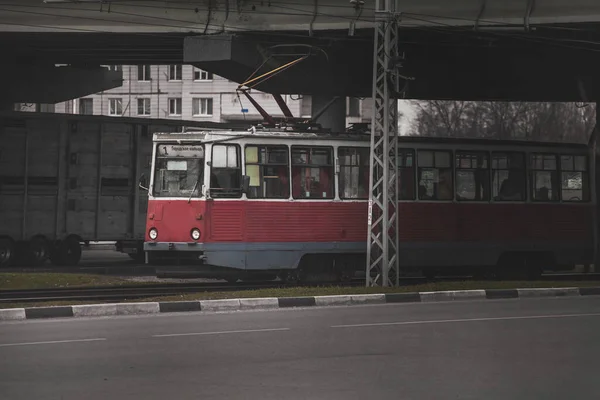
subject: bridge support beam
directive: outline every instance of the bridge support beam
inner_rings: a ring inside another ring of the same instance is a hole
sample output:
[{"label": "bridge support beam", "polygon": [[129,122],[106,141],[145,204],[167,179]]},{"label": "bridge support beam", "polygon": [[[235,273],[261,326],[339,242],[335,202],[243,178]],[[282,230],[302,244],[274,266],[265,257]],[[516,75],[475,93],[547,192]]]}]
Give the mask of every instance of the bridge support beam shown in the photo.
[{"label": "bridge support beam", "polygon": [[376,0],[375,12],[377,24],[374,37],[374,64],[372,93],[373,97],[373,113],[371,139],[370,174],[370,188],[368,208],[368,239],[366,277],[366,286],[399,286],[398,202],[397,157],[398,152],[397,103],[396,96],[399,90],[399,74],[396,66],[399,61],[397,11],[396,0]]},{"label": "bridge support beam", "polygon": [[105,68],[97,67],[76,67],[66,66],[56,67],[52,65],[30,65],[8,64],[0,67],[0,85],[2,89],[0,96],[0,104],[29,103],[35,103],[54,104],[121,86],[123,81],[121,71],[110,71]]}]

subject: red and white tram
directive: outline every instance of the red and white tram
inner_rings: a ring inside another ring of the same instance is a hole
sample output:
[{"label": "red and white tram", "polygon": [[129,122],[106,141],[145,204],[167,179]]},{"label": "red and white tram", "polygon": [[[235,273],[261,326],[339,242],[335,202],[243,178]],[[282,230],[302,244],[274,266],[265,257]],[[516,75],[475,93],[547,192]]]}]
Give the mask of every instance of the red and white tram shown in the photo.
[{"label": "red and white tram", "polygon": [[[198,261],[198,274],[231,280],[263,273],[296,279],[316,271],[345,277],[354,270],[364,271],[367,233],[367,206],[369,178],[369,136],[364,134],[293,133],[280,130],[255,130],[246,132],[225,131],[155,134],[152,175],[150,180],[145,249],[149,257],[174,255]],[[536,276],[541,270],[592,263],[594,245],[592,180],[590,176],[590,155],[587,146],[513,141],[479,140],[445,140],[437,138],[401,137],[399,156],[399,230],[401,266],[409,270],[420,270],[429,275],[451,270],[522,271]]]}]

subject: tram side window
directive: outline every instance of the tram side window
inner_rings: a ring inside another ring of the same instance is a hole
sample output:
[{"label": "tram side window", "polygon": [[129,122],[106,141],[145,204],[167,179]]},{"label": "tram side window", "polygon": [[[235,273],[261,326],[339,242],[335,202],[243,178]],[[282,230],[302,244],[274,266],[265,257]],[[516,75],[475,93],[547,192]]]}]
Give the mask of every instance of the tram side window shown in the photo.
[{"label": "tram side window", "polygon": [[475,152],[457,151],[455,156],[456,164],[456,198],[460,201],[489,201],[490,196],[489,183],[489,155],[485,152]]},{"label": "tram side window", "polygon": [[415,187],[414,164],[414,150],[410,149],[399,149],[398,164],[398,180],[399,200],[415,200]]},{"label": "tram side window", "polygon": [[369,187],[369,148],[360,148],[340,147],[338,150],[338,156],[340,168],[339,179],[339,197],[342,199],[367,199]]},{"label": "tram side window", "polygon": [[524,154],[516,152],[494,152],[492,155],[492,175],[493,197],[495,201],[526,201],[526,187]]},{"label": "tram side window", "polygon": [[212,197],[217,198],[237,198],[241,197],[241,175],[239,146],[235,145],[213,145],[212,148],[211,174],[210,179],[210,192]]},{"label": "tram side window", "polygon": [[589,197],[588,170],[587,156],[583,155],[561,155],[561,195],[563,201],[571,202],[588,201]]},{"label": "tram side window", "polygon": [[158,197],[198,197],[202,195],[202,188],[204,177],[204,147],[201,145],[186,145],[158,144],[156,151],[156,157],[153,190],[153,196]]},{"label": "tram side window", "polygon": [[334,197],[333,158],[333,149],[326,147],[300,147],[292,146],[292,194],[294,198],[307,199],[325,199]]},{"label": "tram side window", "polygon": [[250,177],[250,189],[247,194],[248,198],[258,199],[259,198],[289,198],[289,173],[288,150],[287,146],[246,146],[245,151],[246,174]]},{"label": "tram side window", "polygon": [[453,179],[451,159],[452,153],[447,151],[418,150],[418,173],[419,195],[419,200],[453,200]]},{"label": "tram side window", "polygon": [[532,200],[536,201],[544,201],[548,202],[553,201],[558,201],[559,197],[558,193],[559,185],[558,173],[557,156],[554,154],[542,153],[530,154],[531,170]]}]

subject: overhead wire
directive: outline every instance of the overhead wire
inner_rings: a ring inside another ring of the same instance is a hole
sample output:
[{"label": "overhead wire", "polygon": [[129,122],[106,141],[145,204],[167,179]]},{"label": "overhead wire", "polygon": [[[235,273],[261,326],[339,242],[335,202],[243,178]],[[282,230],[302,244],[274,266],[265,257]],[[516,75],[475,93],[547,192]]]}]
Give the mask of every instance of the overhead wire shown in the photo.
[{"label": "overhead wire", "polygon": [[[472,34],[472,30],[464,27],[457,27],[453,25],[441,23],[431,19],[420,18],[421,22],[433,23],[447,27],[455,28],[452,32],[442,30],[416,24],[409,24],[403,23],[401,26],[424,31],[437,32],[441,34],[458,35]],[[489,36],[511,37],[517,39],[538,42],[545,40],[549,41],[581,43],[587,44],[600,45],[600,42],[587,41],[572,39],[545,37],[526,37],[519,35],[515,35],[505,34],[501,32],[478,32],[481,34]],[[290,9],[297,12],[297,14],[278,12],[252,11],[252,14],[273,15],[304,16],[308,17],[313,16],[314,12],[301,10],[291,7],[280,6],[279,4],[288,4],[284,2],[271,3],[269,7],[274,8]],[[351,21],[357,21],[374,23],[374,19],[370,18],[366,18],[343,16],[318,12],[314,15]],[[113,11],[113,13],[131,16],[169,21],[181,23],[190,23],[191,21],[178,20],[173,18],[157,17],[134,13],[128,13],[117,11]],[[258,32],[254,29],[229,26],[222,24],[212,24],[208,23],[207,26],[213,26],[221,28],[225,27],[236,32],[251,32],[254,34],[263,34],[270,35],[270,32]],[[471,19],[458,17],[422,14],[431,18],[460,20],[472,22]],[[301,37],[306,38],[306,35],[285,33],[278,32],[278,36]],[[479,21],[490,24],[500,26],[502,22],[485,19]],[[567,28],[543,25],[538,28],[544,29],[569,29]],[[319,36],[315,39],[328,39],[339,40],[342,38],[337,36],[331,37],[323,36]],[[344,37],[343,40],[368,40],[368,38],[355,37]],[[419,14],[415,13],[405,13],[402,15],[408,15],[415,20],[420,20],[414,16]],[[586,48],[571,46],[575,49],[586,50]],[[196,7],[196,10],[200,9],[208,12],[209,8],[204,9]],[[151,6],[157,8],[161,6]],[[593,32],[588,29],[587,32]]]},{"label": "overhead wire", "polygon": [[[21,27],[39,28],[51,30],[59,30],[72,32],[105,34],[116,35],[121,34],[132,35],[142,37],[149,37],[169,39],[175,39],[179,36],[189,35],[191,33],[201,33],[197,32],[181,32],[167,33],[145,32],[113,32],[101,29],[97,29],[77,27],[54,26],[38,24],[33,24],[10,22],[2,22],[0,25],[23,26]],[[49,16],[67,18],[83,19],[79,17],[66,15],[41,13],[30,11],[21,11],[9,10],[0,8],[0,12],[4,11],[15,12],[25,14]],[[242,42],[270,44],[277,44],[281,42],[274,37],[263,39],[253,39],[241,37],[237,39]],[[230,38],[218,36],[213,34],[201,35],[209,40],[221,41],[228,42]],[[85,17],[84,19],[95,21],[118,23],[119,21],[104,18],[100,19],[95,17]],[[159,26],[156,24],[136,23],[139,25],[150,26]],[[179,26],[173,25],[174,28],[182,28]],[[223,25],[210,24],[216,26],[220,27]]]},{"label": "overhead wire", "polygon": [[[210,7],[205,8],[201,5],[195,5],[189,1],[140,0],[138,1],[127,1],[112,4],[115,7],[124,6],[142,8],[150,8],[168,10],[178,10],[182,11],[189,10],[191,5],[195,10],[204,11],[209,11]],[[265,15],[313,16],[314,12],[280,5],[304,5],[301,3],[280,1],[272,2],[268,1],[268,8],[280,8],[295,11],[298,13],[268,12],[263,10],[259,11],[251,11],[252,14]],[[436,23],[435,19],[450,19],[473,23],[474,19],[470,18],[442,15],[419,13],[401,12],[405,16],[422,16],[421,20]],[[2,2],[0,5],[5,6],[60,9],[79,11],[94,11],[88,8],[59,5],[38,5],[11,3]],[[196,21],[181,20],[170,18],[150,16],[142,14],[117,12],[113,10],[110,11],[98,10],[99,12],[110,13],[119,13],[133,16],[151,18],[156,18],[168,21],[184,23],[193,23]],[[355,20],[356,16],[342,16],[317,12],[316,16],[325,16],[331,18],[350,20]],[[583,31],[586,29],[580,28],[574,28],[561,26],[543,25],[543,29],[570,30],[576,30]],[[345,5],[335,4],[319,3],[320,7],[339,8],[349,8]],[[503,22],[486,19],[481,19],[478,21],[499,26],[507,25]],[[361,18],[361,22],[374,22],[375,18]],[[375,9],[362,4],[361,9],[366,10],[373,10]],[[179,4],[186,5],[186,7],[175,7],[171,4]],[[238,29],[236,26],[228,26],[229,28]],[[156,3],[159,5],[151,5],[146,3]],[[441,24],[454,27],[454,25],[446,24]],[[250,29],[238,28],[244,30],[249,30],[254,31]],[[220,24],[213,24],[217,26],[223,26]]]},{"label": "overhead wire", "polygon": [[[542,37],[533,37],[526,34],[520,34],[520,35],[494,31],[478,31],[478,34],[485,35],[502,37],[525,41],[548,44],[576,50],[586,50],[596,52],[600,52],[600,49],[593,49],[585,47],[573,46],[556,42],[556,38]],[[418,17],[413,14],[409,15],[403,14],[403,18],[406,18],[447,27],[451,27],[467,33],[466,29],[473,30],[470,28],[458,28],[452,25],[444,23],[439,21]],[[600,42],[592,42],[596,44],[600,46]],[[523,33],[528,33],[524,31]]]},{"label": "overhead wire", "polygon": [[[403,13],[404,17],[415,20],[455,28],[453,32],[448,32],[430,27],[418,26],[413,26],[415,29],[453,35],[471,33],[471,30],[467,30],[437,21],[431,18],[444,19],[452,19],[472,22],[471,19],[458,17],[411,13]],[[172,22],[180,24],[201,24],[222,29],[226,28],[234,32],[249,32],[260,35],[261,33],[249,28],[243,28],[215,23],[184,20],[111,10],[110,14],[120,15]],[[552,41],[569,41],[590,44],[600,44],[592,41],[582,41],[554,38],[526,38],[519,35],[502,34],[501,32],[479,32],[488,36],[492,35],[535,41],[547,40]],[[295,3],[276,2],[269,7],[288,9],[299,12],[295,14],[275,12],[253,11],[253,14],[274,15],[311,16],[315,13],[288,7],[281,6],[278,4],[299,4]],[[109,18],[87,17],[74,16],[18,10],[1,9],[8,12],[31,13],[41,15],[93,20],[108,22],[118,22]],[[180,29],[186,28],[193,31],[198,28],[182,25],[171,25],[130,21],[126,23],[137,25],[169,27]],[[60,10],[82,11],[82,8],[58,6],[47,7],[39,5],[5,4],[18,7],[48,8]],[[170,5],[151,5],[134,3],[119,3],[121,5],[184,10],[189,8],[177,7]],[[339,16],[319,12],[315,15],[348,20],[357,20],[356,17]],[[306,38],[306,35],[277,32],[279,36],[290,36]],[[480,22],[499,25],[498,21],[484,19]],[[316,38],[340,40],[342,37],[325,37],[321,36]],[[369,18],[358,18],[363,22],[374,22]],[[88,29],[70,28],[70,30],[93,31]],[[423,15],[429,18],[420,18],[416,15]],[[210,10],[202,8],[202,12]],[[586,49],[584,48],[572,47],[576,49]],[[108,14],[110,12],[98,10]],[[405,22],[402,26],[409,26]],[[343,39],[352,39],[352,37],[347,37]],[[269,31],[262,34],[271,34]],[[195,10],[201,9],[195,6]],[[549,28],[544,25],[544,29]]]},{"label": "overhead wire", "polygon": [[[58,14],[43,12],[8,9],[4,9],[0,8],[0,11],[33,15],[78,19],[83,19],[96,22],[121,23],[121,21],[109,18],[103,18],[88,16],[83,17],[64,14]],[[151,16],[141,14],[116,11],[112,10],[110,14],[138,17],[139,18],[155,19],[172,22],[190,24],[192,21],[161,17]],[[270,31],[261,32],[247,28],[241,28],[218,24],[208,23],[208,26],[219,28],[232,28],[234,33],[243,32],[251,33],[254,35],[259,35],[274,36]],[[140,22],[136,21],[122,22],[135,25],[169,27],[180,29],[187,28],[194,33],[200,34],[201,32],[193,31],[198,28],[182,25],[172,25]],[[334,40],[346,40],[369,41],[372,40],[367,37],[316,36],[311,39]],[[55,27],[60,30],[100,33],[106,33],[115,34],[113,32],[97,29],[65,27]],[[173,33],[132,32],[126,34],[133,34],[144,36],[164,37],[173,38]],[[306,38],[307,35],[276,32],[278,37],[285,37]],[[19,23],[4,23],[10,25],[47,28],[52,30],[52,26],[39,25]],[[429,27],[421,27],[415,24],[414,28],[420,30],[436,32],[443,34],[447,32]],[[227,41],[230,39],[220,37],[215,34],[207,34],[208,37],[213,37],[213,40],[220,40]],[[278,43],[279,41],[275,39],[265,40],[260,38],[259,42],[266,43]],[[75,11],[80,10],[72,7],[58,7],[56,9]],[[417,41],[401,41],[407,44],[422,44]],[[43,8],[40,6],[30,6],[34,8]],[[176,32],[184,36],[185,32]],[[253,38],[253,42],[258,41]],[[244,40],[242,37],[238,40]],[[197,24],[205,24],[200,22]]]},{"label": "overhead wire", "polygon": [[[118,21],[114,19],[97,17],[98,16],[73,16],[65,14],[59,14],[37,11],[31,11],[20,9],[12,9],[2,8],[0,11],[36,15],[67,18],[82,19],[93,21],[112,22],[121,22],[125,25],[131,24],[137,25],[163,27],[181,29],[186,28],[191,30],[195,33],[200,33],[206,23],[205,21],[196,21],[184,20],[168,17],[163,17],[120,11],[114,8],[109,11],[98,10],[97,13],[128,16],[176,23],[177,25],[168,24],[148,23],[133,21]],[[94,12],[93,9],[61,5],[57,6],[33,5],[8,3],[0,3],[0,6],[48,10],[85,11]],[[209,22],[207,25],[219,29],[225,28],[233,32],[250,32],[257,35],[273,35],[268,31],[262,32],[249,28],[243,28],[236,26]],[[257,15],[307,16],[311,16],[311,13],[298,14],[274,12],[252,11],[251,13]],[[278,33],[278,36],[289,37],[306,37],[306,35],[289,33]],[[339,40],[340,36],[318,36],[313,39],[328,39]],[[196,9],[209,13],[209,8],[194,7]],[[347,17],[339,16],[335,18],[348,19]],[[145,6],[148,7],[159,8],[159,6]],[[192,24],[195,26],[190,26],[186,24]],[[142,7],[142,5],[136,6],[137,7]]]},{"label": "overhead wire", "polygon": [[[34,11],[7,9],[0,9],[0,11],[34,15],[58,17],[76,19],[84,19],[92,21],[99,21],[113,23],[117,23],[122,22],[109,18],[103,18],[88,16],[85,17]],[[116,11],[112,10],[110,14],[130,16],[141,18],[164,20],[165,21],[188,24],[193,23],[192,21],[161,17],[151,16],[141,14]],[[254,35],[261,35],[274,36],[271,32],[267,31],[263,32],[257,32],[256,30],[233,27],[221,24],[209,24],[207,25],[219,28],[225,27],[235,29],[235,32],[248,32]],[[195,27],[188,26],[138,22],[139,21],[130,21],[126,23],[137,25],[150,26],[172,27],[178,29],[187,28],[194,32]],[[317,36],[312,39],[333,40],[349,40],[372,41],[367,37],[357,37],[325,36]],[[71,31],[92,32],[99,33],[115,33],[97,29],[64,27],[58,28],[59,29]],[[133,34],[144,36],[167,37],[173,38],[172,34],[138,32]],[[306,35],[298,34],[283,33],[277,32],[277,36],[282,37],[295,37],[306,38]],[[51,26],[36,25],[30,24],[15,23],[13,25],[35,27],[40,27],[52,29]],[[213,37],[213,40],[220,40],[227,41],[230,39],[220,37],[210,33],[207,37]],[[72,7],[56,7],[56,9],[75,11],[80,11],[80,9]],[[270,40],[257,40],[263,43],[278,43],[279,41],[271,38]],[[411,42],[406,41],[403,43],[421,44],[418,42]],[[33,8],[48,8],[39,6],[30,6]],[[183,36],[184,32],[177,32]],[[440,29],[436,31],[443,33]],[[426,28],[430,30],[435,31],[434,29]],[[415,29],[420,29],[416,25]],[[242,37],[238,40],[244,40]]]},{"label": "overhead wire", "polygon": [[[33,15],[80,19],[110,23],[119,23],[153,27],[163,27],[181,29],[190,29],[190,33],[200,33],[195,30],[201,27],[184,25],[180,24],[195,24],[215,27],[219,29],[225,28],[231,30],[227,33],[250,33],[257,35],[275,36],[271,31],[260,32],[249,28],[243,28],[217,23],[184,20],[111,10],[110,13],[106,11],[98,11],[104,13],[171,22],[179,24],[161,24],[153,22],[127,21],[120,21],[115,19],[86,16],[77,16],[34,11],[0,8],[1,11]],[[473,20],[467,18],[414,13],[402,13],[402,18],[454,29],[450,30],[441,29],[415,24],[402,23],[401,26],[417,30],[455,36],[459,35],[472,36],[473,32],[472,27],[458,26],[438,21],[440,19],[449,19],[473,22]],[[570,45],[566,42],[596,45],[600,46],[600,42],[584,40],[509,34],[495,31],[475,31],[479,35],[484,36],[488,39],[495,36],[538,43],[550,44],[565,48],[598,52],[600,49]],[[7,25],[60,30],[65,31],[116,34],[105,30],[77,27],[60,27],[21,23],[3,22]],[[0,3],[1,6],[26,7],[37,9],[49,9],[76,11],[81,11],[85,9],[75,7],[31,5]],[[168,38],[173,40],[175,33],[139,32],[133,32],[128,34]],[[303,11],[299,14],[279,13],[266,13],[262,11],[256,11],[252,13],[267,15],[280,15],[311,16],[315,13],[287,7],[295,11]],[[340,40],[353,40],[353,37],[331,36],[318,36],[311,39]],[[319,12],[315,15],[348,20],[356,20],[356,17],[337,16]],[[297,37],[308,38],[306,34],[295,34],[277,32],[277,36],[284,37]],[[217,36],[220,32],[204,35],[215,40],[222,40],[227,41],[230,39]],[[544,25],[540,29],[562,29],[593,32],[589,30],[580,30]],[[275,39],[266,40],[253,38],[251,42],[272,43],[280,42]],[[156,5],[140,4],[133,3],[138,7],[166,8],[164,4],[160,6]],[[502,24],[498,21],[482,19],[481,22],[492,24],[492,28]],[[285,2],[271,3],[271,7],[287,8],[277,5],[287,3]],[[427,44],[416,41],[412,42],[403,41],[402,44]],[[360,18],[361,22],[373,22],[368,18]],[[367,36],[357,40],[371,40]],[[132,5],[132,3],[120,3],[119,5]],[[175,34],[184,35],[187,33],[182,31]],[[167,9],[174,6],[166,6]],[[455,43],[451,45],[460,45]]]},{"label": "overhead wire", "polygon": [[[403,12],[401,17],[419,21],[457,29],[458,30],[469,31],[473,31],[472,27],[468,26],[457,26],[437,21],[443,19],[458,20],[468,22],[473,22],[472,20],[464,17],[444,16],[428,14],[418,13]],[[551,41],[571,41],[571,39],[535,36],[519,35],[496,31],[485,31],[477,30],[480,33],[526,40],[544,39]],[[565,30],[600,34],[600,30],[593,30],[582,28],[578,28],[550,25],[543,25],[530,25],[536,29],[545,30]],[[480,19],[479,22],[490,24],[485,28],[502,28],[507,26],[515,26],[503,22],[486,19]],[[588,41],[592,44],[600,45],[600,42]],[[523,29],[524,34],[530,33]]]}]

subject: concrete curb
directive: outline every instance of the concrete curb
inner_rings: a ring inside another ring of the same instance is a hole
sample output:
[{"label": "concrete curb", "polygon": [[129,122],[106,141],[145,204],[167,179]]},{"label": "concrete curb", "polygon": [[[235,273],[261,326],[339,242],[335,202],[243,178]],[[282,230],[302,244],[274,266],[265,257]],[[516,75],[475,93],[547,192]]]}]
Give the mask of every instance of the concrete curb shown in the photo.
[{"label": "concrete curb", "polygon": [[124,315],[136,315],[181,312],[215,312],[278,309],[300,307],[322,307],[370,304],[405,303],[462,301],[551,297],[567,297],[600,295],[600,287],[588,287],[584,288],[547,288],[467,290],[449,291],[376,294],[296,297],[273,298],[252,298],[192,301],[103,304],[28,308],[0,309],[0,321],[8,321],[45,318],[90,317]]}]

